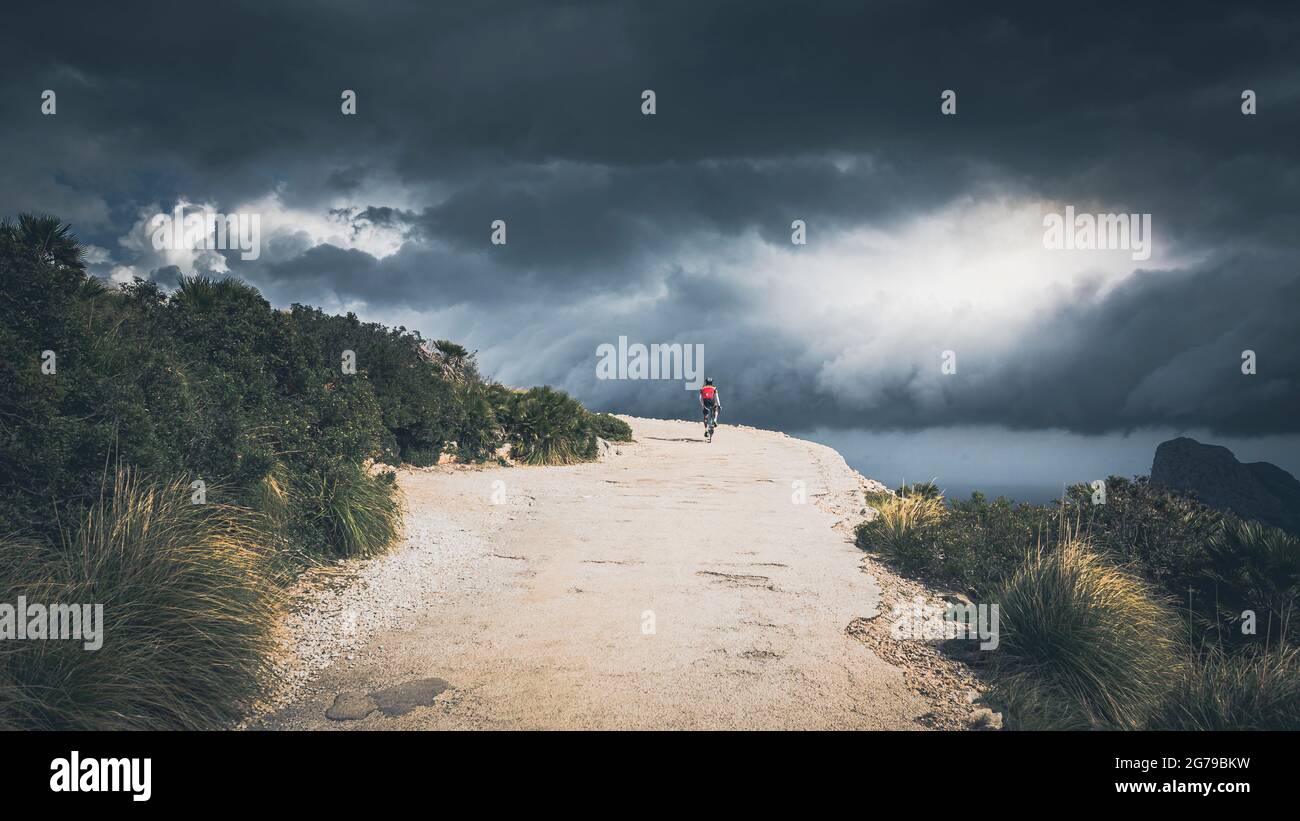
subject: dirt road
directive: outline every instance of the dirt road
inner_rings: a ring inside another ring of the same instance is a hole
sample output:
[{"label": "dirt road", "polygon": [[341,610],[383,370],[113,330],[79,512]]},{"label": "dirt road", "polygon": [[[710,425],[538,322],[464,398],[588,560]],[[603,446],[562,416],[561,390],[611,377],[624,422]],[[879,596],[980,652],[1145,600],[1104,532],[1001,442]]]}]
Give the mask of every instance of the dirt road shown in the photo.
[{"label": "dirt road", "polygon": [[[829,448],[766,431],[723,426],[709,445],[697,423],[630,419],[636,440],[598,463],[556,468],[441,469],[401,473],[408,511],[408,543],[392,555],[370,563],[338,589],[310,597],[291,627],[318,658],[336,651],[339,657],[322,670],[308,670],[292,701],[253,726],[290,729],[595,728],[914,728],[929,706],[904,682],[902,670],[881,660],[845,627],[875,609],[873,584],[846,529],[862,510],[860,478]],[[358,721],[326,718],[338,694],[347,692],[360,704]],[[351,631],[350,645],[335,649],[337,630]]]}]

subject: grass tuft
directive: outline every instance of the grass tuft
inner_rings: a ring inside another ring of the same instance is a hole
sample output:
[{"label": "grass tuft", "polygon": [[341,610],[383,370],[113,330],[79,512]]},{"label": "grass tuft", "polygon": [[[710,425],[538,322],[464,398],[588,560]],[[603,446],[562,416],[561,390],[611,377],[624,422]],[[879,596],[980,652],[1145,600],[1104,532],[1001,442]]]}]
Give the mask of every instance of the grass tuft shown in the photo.
[{"label": "grass tuft", "polygon": [[1177,618],[1145,581],[1104,561],[1084,542],[1075,538],[1050,551],[1040,549],[1031,554],[994,599],[1000,608],[1001,636],[996,662],[1011,723],[1023,729],[1070,729],[1085,728],[1134,729],[1144,727],[1162,699],[1170,678],[1180,669]]},{"label": "grass tuft", "polygon": [[917,494],[913,495],[882,495],[872,502],[878,514],[870,521],[859,524],[855,532],[856,542],[860,548],[877,552],[886,559],[895,562],[907,572],[922,572],[933,569],[939,558],[935,545],[934,531],[944,515],[943,499],[936,496]]},{"label": "grass tuft", "polygon": [[1300,730],[1300,653],[1294,648],[1279,648],[1268,652],[1230,654],[1215,650],[1208,653],[1203,660],[1188,662],[1186,675],[1178,679],[1153,723],[1155,729],[1203,731],[1212,730]]},{"label": "grass tuft", "polygon": [[400,537],[402,525],[402,509],[393,473],[370,476],[359,466],[345,466],[327,473],[309,473],[298,480],[299,507],[307,512],[311,530],[321,534],[324,543],[320,548],[328,555],[339,558],[368,558],[381,554]]}]

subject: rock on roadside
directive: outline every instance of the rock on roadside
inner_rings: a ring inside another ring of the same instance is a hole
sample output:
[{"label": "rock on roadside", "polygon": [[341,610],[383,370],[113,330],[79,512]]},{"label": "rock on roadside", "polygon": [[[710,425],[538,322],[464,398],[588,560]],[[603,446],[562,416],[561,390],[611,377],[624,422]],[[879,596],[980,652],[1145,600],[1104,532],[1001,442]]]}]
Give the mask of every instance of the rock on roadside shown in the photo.
[{"label": "rock on roadside", "polygon": [[363,719],[371,713],[378,709],[378,704],[366,694],[353,691],[347,691],[338,694],[330,708],[326,712],[326,717],[331,720],[340,721],[358,720]]}]

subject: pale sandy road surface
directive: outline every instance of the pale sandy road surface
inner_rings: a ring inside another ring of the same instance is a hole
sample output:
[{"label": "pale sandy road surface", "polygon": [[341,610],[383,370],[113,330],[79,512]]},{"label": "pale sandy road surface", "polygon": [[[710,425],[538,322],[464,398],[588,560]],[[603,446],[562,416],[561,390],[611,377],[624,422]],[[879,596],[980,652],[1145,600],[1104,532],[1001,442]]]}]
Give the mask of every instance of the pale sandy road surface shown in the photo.
[{"label": "pale sandy road surface", "polygon": [[[359,566],[328,591],[305,594],[288,628],[288,665],[298,679],[280,707],[246,726],[283,729],[656,728],[705,729],[902,729],[926,727],[934,681],[922,688],[845,629],[874,610],[873,577],[847,531],[862,513],[861,480],[834,450],[769,431],[721,426],[714,444],[705,444],[700,423],[630,418],[636,440],[598,463],[566,467],[405,471],[399,476],[407,504],[408,543],[391,555]],[[367,693],[427,677],[443,679],[451,686],[428,704],[396,716],[376,712],[356,721],[331,721],[324,715],[340,691]],[[800,505],[796,481],[804,483],[808,501]],[[942,696],[956,704],[957,690]]]}]

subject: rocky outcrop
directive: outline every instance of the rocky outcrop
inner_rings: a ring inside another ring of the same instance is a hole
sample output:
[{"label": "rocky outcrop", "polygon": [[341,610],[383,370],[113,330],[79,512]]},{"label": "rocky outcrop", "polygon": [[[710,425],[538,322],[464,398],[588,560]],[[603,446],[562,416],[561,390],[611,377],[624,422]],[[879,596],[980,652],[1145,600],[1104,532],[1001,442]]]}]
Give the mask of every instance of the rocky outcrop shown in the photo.
[{"label": "rocky outcrop", "polygon": [[1227,447],[1203,444],[1190,438],[1180,437],[1160,444],[1156,449],[1150,480],[1152,484],[1192,493],[1206,505],[1231,511],[1244,519],[1253,519],[1294,532],[1300,532],[1300,481],[1283,469],[1266,462],[1241,463]]}]

